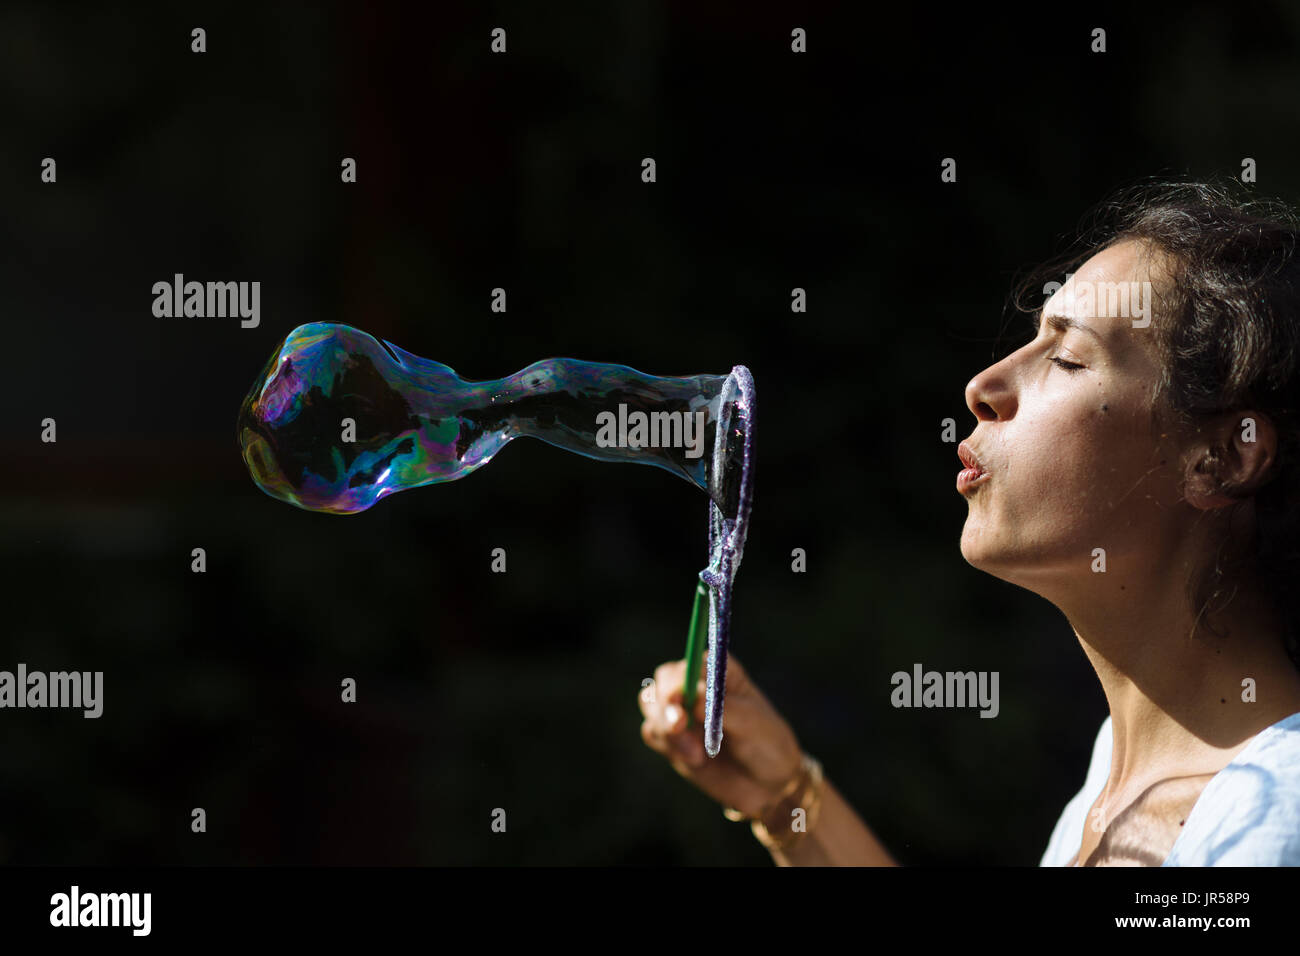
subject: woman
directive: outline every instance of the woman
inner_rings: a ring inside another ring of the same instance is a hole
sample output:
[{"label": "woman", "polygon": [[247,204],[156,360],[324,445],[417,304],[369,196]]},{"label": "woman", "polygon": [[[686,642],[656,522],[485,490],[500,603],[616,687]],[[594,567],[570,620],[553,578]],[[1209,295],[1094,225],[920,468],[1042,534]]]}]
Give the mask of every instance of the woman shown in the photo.
[{"label": "woman", "polygon": [[[1081,240],[1083,252],[1043,268],[1021,285],[1014,305],[1033,316],[1036,338],[971,379],[964,393],[976,425],[960,447],[959,491],[969,503],[960,549],[969,564],[1048,599],[1065,614],[1101,682],[1111,713],[1099,730],[1084,786],[1064,809],[1040,865],[1300,865],[1300,535],[1300,264],[1297,221],[1285,207],[1250,201],[1228,186],[1164,184],[1126,191],[1102,206],[1099,225]],[[753,825],[779,865],[896,865],[891,856],[800,747],[794,734],[733,657],[728,667],[725,748],[714,761],[705,757],[698,722],[688,731],[680,703],[684,661],[666,663],[655,672],[657,694],[642,694],[643,739],[685,777]]]}]

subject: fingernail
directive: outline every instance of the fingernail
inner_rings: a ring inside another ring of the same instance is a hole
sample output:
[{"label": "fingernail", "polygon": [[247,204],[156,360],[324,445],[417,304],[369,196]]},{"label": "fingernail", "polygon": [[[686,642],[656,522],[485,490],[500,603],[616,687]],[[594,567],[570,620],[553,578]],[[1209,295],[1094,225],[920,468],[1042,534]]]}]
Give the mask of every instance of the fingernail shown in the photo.
[{"label": "fingernail", "polygon": [[665,720],[669,727],[676,727],[682,713],[679,707],[673,704],[669,704],[665,707],[664,714]]}]

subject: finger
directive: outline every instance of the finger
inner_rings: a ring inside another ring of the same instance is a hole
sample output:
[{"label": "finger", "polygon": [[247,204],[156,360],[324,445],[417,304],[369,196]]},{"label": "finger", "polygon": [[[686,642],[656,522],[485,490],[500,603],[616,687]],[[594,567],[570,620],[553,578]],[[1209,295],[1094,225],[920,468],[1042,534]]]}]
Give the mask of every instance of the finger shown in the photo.
[{"label": "finger", "polygon": [[653,703],[656,696],[655,690],[656,686],[653,682],[644,685],[641,689],[637,696],[638,705],[643,717],[650,717],[653,712]]},{"label": "finger", "polygon": [[[666,710],[674,705],[680,708],[683,703],[683,687],[686,665],[684,659],[662,663],[655,669],[654,685],[647,685],[639,696],[640,708],[643,716],[660,722],[665,729],[684,729],[684,721],[677,719],[676,712],[670,717]],[[737,657],[731,656],[728,660],[726,683],[727,700],[736,702],[733,709],[741,708],[741,699],[749,695],[761,696]],[[706,679],[702,674],[697,684],[693,716],[695,721],[702,723],[707,719],[706,695],[707,691]]]},{"label": "finger", "polygon": [[680,662],[668,662],[658,666],[655,670],[654,675],[650,682],[645,684],[638,695],[638,703],[643,716],[657,719],[662,708],[665,691],[672,687],[672,672],[674,664]]},{"label": "finger", "polygon": [[692,767],[702,766],[707,758],[704,749],[702,731],[698,727],[692,730],[679,729],[676,733],[666,730],[663,725],[648,719],[642,723],[641,730],[642,737],[647,746],[677,764]]},{"label": "finger", "polygon": [[[723,704],[724,730],[733,732],[741,739],[750,735],[760,736],[768,733],[774,720],[779,722],[780,718],[769,702],[754,685],[750,684],[745,692],[737,692],[728,680],[729,688]],[[702,680],[698,691],[693,714],[697,725],[703,725],[707,719],[707,705],[706,690]]]},{"label": "finger", "polygon": [[693,771],[705,765],[708,759],[704,749],[702,734],[698,732],[689,732],[672,735],[668,741],[670,747],[680,761]]},{"label": "finger", "polygon": [[681,680],[685,667],[685,662],[681,660],[673,660],[661,664],[655,669],[654,678],[657,684],[668,686]]},{"label": "finger", "polygon": [[[674,680],[674,666],[670,664],[662,666],[656,670],[656,683],[645,688],[639,698],[643,716],[658,739],[667,744],[667,738],[687,730],[687,715],[682,698],[682,688]],[[665,694],[663,681],[669,681],[668,687],[673,688]]]},{"label": "finger", "polygon": [[[685,674],[685,661],[675,661],[661,666],[656,670],[655,699],[652,704],[660,719],[668,724],[676,723],[676,719],[670,719],[665,716],[665,712],[670,705],[682,710],[684,696],[683,689]],[[698,689],[697,695],[703,693],[702,689]],[[699,687],[703,687],[702,682]]]},{"label": "finger", "polygon": [[661,729],[652,720],[648,719],[641,723],[641,736],[647,747],[663,755],[668,755],[671,748]]},{"label": "finger", "polygon": [[647,719],[641,725],[641,734],[644,742],[651,749],[667,758],[677,771],[684,776],[690,777],[695,769],[703,766],[708,758],[704,751],[702,733],[699,731],[670,734],[652,720]]},{"label": "finger", "polygon": [[[664,707],[664,723],[678,731],[688,729],[687,710],[682,680],[673,684],[671,692],[667,695]],[[694,717],[694,722],[701,722],[703,718],[703,702],[705,694],[705,682],[701,678],[696,685],[693,705],[690,712]]]},{"label": "finger", "polygon": [[[727,670],[725,681],[726,693],[724,704],[734,702],[739,706],[742,698],[751,695],[763,696],[753,684],[739,659],[732,655],[728,655]],[[696,704],[694,711],[695,718],[701,722],[706,719],[706,699],[707,689],[705,676],[702,676],[697,687]]]}]

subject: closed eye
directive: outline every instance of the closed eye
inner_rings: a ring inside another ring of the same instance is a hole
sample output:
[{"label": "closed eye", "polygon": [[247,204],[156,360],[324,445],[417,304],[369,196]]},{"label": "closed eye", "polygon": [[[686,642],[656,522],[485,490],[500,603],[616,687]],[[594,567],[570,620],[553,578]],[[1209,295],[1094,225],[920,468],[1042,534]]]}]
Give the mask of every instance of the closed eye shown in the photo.
[{"label": "closed eye", "polygon": [[1054,356],[1049,358],[1049,360],[1068,372],[1074,372],[1084,368],[1081,364],[1070,362]]}]

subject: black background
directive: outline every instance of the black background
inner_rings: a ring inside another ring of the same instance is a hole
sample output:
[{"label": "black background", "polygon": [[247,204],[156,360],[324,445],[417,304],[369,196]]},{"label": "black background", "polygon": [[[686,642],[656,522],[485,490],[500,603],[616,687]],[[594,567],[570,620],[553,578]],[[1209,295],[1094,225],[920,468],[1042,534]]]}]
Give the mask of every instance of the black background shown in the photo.
[{"label": "black background", "polygon": [[[469,479],[397,495],[354,517],[305,513],[269,498],[249,480],[235,441],[235,414],[254,377],[286,332],[307,321],[347,322],[474,379],[500,377],[550,355],[618,363],[663,376],[752,368],[760,411],[753,525],[736,588],[733,651],[893,854],[905,864],[1037,864],[1060,810],[1080,785],[1106,702],[1064,618],[1044,600],[974,570],[961,559],[955,446],[939,439],[945,417],[971,432],[964,383],[1018,342],[999,333],[1013,276],[1059,250],[1084,212],[1113,188],[1151,174],[1239,175],[1243,156],[1258,160],[1259,192],[1295,200],[1300,14],[1291,6],[1193,3],[1011,14],[697,1],[461,4],[405,10],[357,4],[233,13],[220,6],[145,4],[70,15],[30,2],[0,9],[0,300],[3,317],[0,669],[103,670],[105,715],[88,721],[74,711],[0,710],[0,863],[770,864],[766,851],[640,742],[637,691],[659,663],[681,656],[695,575],[706,561],[706,496],[666,471],[596,462],[522,439]],[[1001,712],[892,709],[890,675],[920,662],[928,669],[999,671]],[[261,326],[242,330],[237,319],[154,318],[152,285],[179,272],[192,279],[262,282]],[[356,157],[359,182],[340,183],[342,157]],[[488,52],[495,26],[507,29],[508,54]],[[189,52],[192,27],[206,28],[208,53]],[[792,28],[807,29],[808,54],[790,53]],[[807,289],[808,314],[790,313],[793,287]],[[495,286],[508,290],[508,313],[488,311]],[[57,184],[39,181],[44,156],[58,160]],[[494,547],[507,549],[508,573],[489,573]],[[358,703],[340,702],[342,678],[358,680]],[[940,182],[942,158],[957,158],[958,182]],[[1090,53],[1092,28],[1106,28],[1108,52]],[[191,808],[207,810],[208,832],[190,832]],[[644,156],[657,159],[658,183],[640,182]],[[57,444],[39,441],[44,417],[57,419]],[[207,573],[190,572],[192,548],[207,549]],[[808,573],[790,572],[794,547],[807,549]],[[508,811],[508,833],[490,831],[494,807]]]}]

